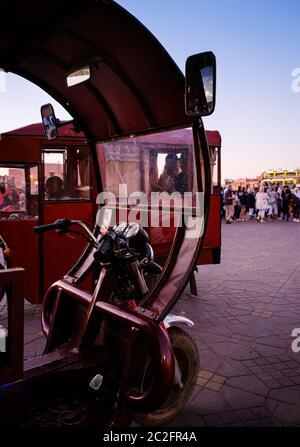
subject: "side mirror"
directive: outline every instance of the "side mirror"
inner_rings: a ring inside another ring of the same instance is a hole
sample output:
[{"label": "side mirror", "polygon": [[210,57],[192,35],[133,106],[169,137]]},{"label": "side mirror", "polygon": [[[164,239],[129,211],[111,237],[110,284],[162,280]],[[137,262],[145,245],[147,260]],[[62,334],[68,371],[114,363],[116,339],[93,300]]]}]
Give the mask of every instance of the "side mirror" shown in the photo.
[{"label": "side mirror", "polygon": [[69,73],[67,77],[67,86],[70,87],[84,82],[88,80],[89,79],[91,74],[89,65],[85,65]]},{"label": "side mirror", "polygon": [[215,109],[216,87],[216,60],[214,55],[211,51],[190,56],[187,60],[185,70],[186,75],[185,96],[185,107],[186,115],[190,117],[198,117],[211,115]]},{"label": "side mirror", "polygon": [[44,129],[45,134],[48,139],[48,140],[52,140],[56,139],[58,135],[57,124],[57,119],[56,119],[53,107],[51,104],[46,104],[41,106],[41,111],[42,121]]}]

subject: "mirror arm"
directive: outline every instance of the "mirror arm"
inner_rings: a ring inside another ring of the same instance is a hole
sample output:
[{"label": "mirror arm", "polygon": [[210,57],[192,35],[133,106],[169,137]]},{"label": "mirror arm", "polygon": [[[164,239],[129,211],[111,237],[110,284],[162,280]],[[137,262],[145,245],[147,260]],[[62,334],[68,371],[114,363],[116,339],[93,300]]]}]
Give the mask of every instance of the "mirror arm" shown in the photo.
[{"label": "mirror arm", "polygon": [[57,128],[63,127],[63,126],[71,124],[74,124],[74,119],[66,121],[61,122],[60,119],[56,118],[56,124]]},{"label": "mirror arm", "polygon": [[70,124],[73,124],[74,130],[77,134],[78,133],[82,130],[79,123],[74,119],[73,119],[66,121],[61,122],[60,119],[56,118],[56,124],[57,128],[63,127]]}]

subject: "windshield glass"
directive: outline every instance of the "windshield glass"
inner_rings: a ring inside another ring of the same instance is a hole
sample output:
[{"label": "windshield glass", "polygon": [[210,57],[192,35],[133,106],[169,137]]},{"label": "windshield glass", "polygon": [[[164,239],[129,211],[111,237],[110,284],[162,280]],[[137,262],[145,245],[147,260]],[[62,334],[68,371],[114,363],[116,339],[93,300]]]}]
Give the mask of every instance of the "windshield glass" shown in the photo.
[{"label": "windshield glass", "polygon": [[[98,203],[100,207],[98,214],[98,225],[112,226],[122,221],[139,223],[147,230],[154,253],[155,260],[163,266],[170,262],[174,263],[173,272],[168,281],[169,292],[162,290],[160,294],[162,300],[156,301],[160,313],[181,285],[185,274],[188,270],[193,260],[196,249],[203,232],[203,225],[204,199],[202,189],[197,186],[197,170],[204,179],[205,173],[203,158],[201,158],[201,168],[196,166],[195,161],[192,130],[188,128],[105,142],[98,142],[97,147],[97,152],[103,187],[104,191],[98,197]],[[110,213],[104,212],[109,209]]]},{"label": "windshield glass", "polygon": [[105,198],[119,207],[118,211],[114,216],[114,223],[125,220],[137,222],[148,229],[150,240],[154,247],[156,256],[166,255],[170,250],[174,237],[177,225],[181,225],[185,222],[179,221],[183,206],[190,209],[195,204],[197,187],[194,163],[192,129],[181,129],[96,144],[104,191],[109,194]]}]

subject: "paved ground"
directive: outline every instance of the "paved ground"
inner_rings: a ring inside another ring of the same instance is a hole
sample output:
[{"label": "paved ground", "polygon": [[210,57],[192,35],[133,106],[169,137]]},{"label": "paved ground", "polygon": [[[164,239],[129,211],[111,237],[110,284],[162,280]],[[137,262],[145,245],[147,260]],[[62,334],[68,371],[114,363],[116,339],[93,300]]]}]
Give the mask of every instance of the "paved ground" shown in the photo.
[{"label": "paved ground", "polygon": [[[201,367],[197,386],[186,409],[175,425],[194,426],[244,425],[249,426],[300,425],[300,353],[293,353],[291,349],[292,329],[300,327],[300,223],[272,222],[264,225],[253,222],[246,222],[222,226],[223,235],[222,264],[218,266],[204,266],[200,268],[197,277],[199,296],[194,298],[188,291],[176,306],[176,312],[183,312],[196,323],[192,333],[197,342],[200,353]],[[39,324],[40,306],[25,305],[25,358],[40,354],[44,343]],[[0,320],[4,318],[5,308],[2,302],[0,306]]]},{"label": "paved ground", "polygon": [[191,400],[178,424],[196,426],[238,425],[255,426],[300,425],[300,353],[293,353],[291,349],[292,329],[300,327],[300,223],[272,222],[264,225],[254,222],[236,223],[230,225],[223,225],[222,262],[220,266],[205,266],[200,268],[197,277],[199,297],[194,297],[188,293],[177,306],[177,311],[183,311],[194,319],[196,326],[192,333],[197,342],[200,353],[201,369],[197,386]]}]

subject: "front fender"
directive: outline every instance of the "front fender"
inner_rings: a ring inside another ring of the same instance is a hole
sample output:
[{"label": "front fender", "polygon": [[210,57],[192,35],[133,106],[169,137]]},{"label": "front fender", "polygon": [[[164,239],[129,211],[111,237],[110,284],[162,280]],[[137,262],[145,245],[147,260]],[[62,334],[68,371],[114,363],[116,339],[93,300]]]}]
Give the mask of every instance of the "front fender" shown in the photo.
[{"label": "front fender", "polygon": [[164,324],[166,328],[168,328],[172,326],[176,326],[179,324],[184,324],[190,327],[194,327],[194,322],[191,320],[185,317],[169,313],[163,321]]}]

